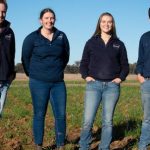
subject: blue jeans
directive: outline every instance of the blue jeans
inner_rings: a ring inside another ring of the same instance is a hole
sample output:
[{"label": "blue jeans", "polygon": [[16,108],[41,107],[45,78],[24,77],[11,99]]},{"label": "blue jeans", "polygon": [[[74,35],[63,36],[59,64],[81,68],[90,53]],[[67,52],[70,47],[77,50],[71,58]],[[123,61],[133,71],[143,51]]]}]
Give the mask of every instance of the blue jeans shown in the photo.
[{"label": "blue jeans", "polygon": [[6,81],[0,84],[0,115],[1,117],[4,106],[7,94],[8,89],[10,84]]},{"label": "blue jeans", "polygon": [[34,140],[35,144],[40,144],[41,146],[43,142],[44,130],[44,124],[46,112],[47,111],[48,101],[50,100],[55,120],[55,128],[56,140],[56,144],[58,147],[64,145],[66,133],[66,87],[64,81],[60,82],[45,82],[33,79],[31,79],[31,77],[29,82],[32,99],[33,107],[33,130]]},{"label": "blue jeans", "polygon": [[112,139],[112,128],[113,116],[115,108],[116,105],[120,94],[120,85],[112,82],[111,82],[91,81],[87,83],[84,103],[84,117],[83,126],[79,143],[80,145],[80,149],[78,150],[89,150],[91,141],[91,132],[96,113],[100,104],[101,102],[102,104],[102,125],[101,142],[99,145],[99,150],[108,150]]},{"label": "blue jeans", "polygon": [[142,103],[144,114],[143,122],[142,123],[141,134],[139,144],[139,150],[147,150],[147,145],[150,144],[150,80],[144,80],[146,81],[142,84],[141,85],[141,89]]}]

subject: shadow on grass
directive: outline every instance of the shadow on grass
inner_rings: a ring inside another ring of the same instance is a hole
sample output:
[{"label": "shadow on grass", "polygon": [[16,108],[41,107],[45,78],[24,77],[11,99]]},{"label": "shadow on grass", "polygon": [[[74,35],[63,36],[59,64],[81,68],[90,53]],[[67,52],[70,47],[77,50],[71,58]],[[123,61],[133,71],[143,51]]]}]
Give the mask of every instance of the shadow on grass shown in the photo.
[{"label": "shadow on grass", "polygon": [[[121,143],[122,147],[118,147],[121,145],[117,145],[119,142],[117,144],[116,140],[117,141],[123,142],[125,138],[125,133],[129,132],[133,132],[133,134],[135,130],[136,131],[139,126],[140,124],[141,126],[141,121],[134,120],[130,120],[128,121],[113,127],[113,136],[112,143],[114,143],[116,142],[116,145],[114,144],[115,145],[111,144],[111,149],[116,150],[132,150],[132,148],[137,142],[137,138],[132,138],[126,143]],[[78,128],[78,134],[76,128],[74,135],[68,135],[73,133],[68,133],[68,134],[66,142],[66,146],[67,148],[67,144],[71,144],[74,146],[70,149],[73,150],[78,150],[79,148],[78,141],[79,143],[80,136],[80,132]],[[91,150],[98,150],[98,146],[101,134],[101,128],[98,128],[97,130],[93,132],[92,137],[93,138],[92,142],[92,146]],[[48,147],[44,150],[54,150],[56,147],[56,145],[52,145]],[[68,138],[71,136],[73,136],[73,138]]]},{"label": "shadow on grass", "polygon": [[[125,138],[125,133],[129,132],[133,132],[137,130],[141,124],[141,121],[139,120],[130,120],[126,122],[124,122],[121,124],[117,125],[113,127],[113,135],[111,147],[113,147],[110,149],[117,150],[132,150],[132,148],[137,142],[137,138],[134,137],[134,135],[131,135],[129,140],[124,140]],[[101,128],[99,128],[93,135],[93,139],[92,143],[95,143],[100,140],[101,132]],[[97,146],[96,144],[92,150],[97,150],[98,148],[98,143]],[[118,141],[120,142],[117,142]]]}]

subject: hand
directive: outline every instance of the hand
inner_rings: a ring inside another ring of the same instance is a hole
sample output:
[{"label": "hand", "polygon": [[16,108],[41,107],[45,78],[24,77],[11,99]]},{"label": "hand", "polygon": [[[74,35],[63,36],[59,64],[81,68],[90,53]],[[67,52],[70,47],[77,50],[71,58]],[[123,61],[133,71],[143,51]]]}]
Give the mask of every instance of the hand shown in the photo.
[{"label": "hand", "polygon": [[118,84],[120,84],[122,80],[120,78],[116,78],[111,81],[114,82]]},{"label": "hand", "polygon": [[87,76],[85,80],[88,82],[93,81],[95,81],[95,79],[89,76],[88,77]]},{"label": "hand", "polygon": [[140,74],[138,74],[137,77],[138,81],[142,84],[145,80],[145,78]]}]

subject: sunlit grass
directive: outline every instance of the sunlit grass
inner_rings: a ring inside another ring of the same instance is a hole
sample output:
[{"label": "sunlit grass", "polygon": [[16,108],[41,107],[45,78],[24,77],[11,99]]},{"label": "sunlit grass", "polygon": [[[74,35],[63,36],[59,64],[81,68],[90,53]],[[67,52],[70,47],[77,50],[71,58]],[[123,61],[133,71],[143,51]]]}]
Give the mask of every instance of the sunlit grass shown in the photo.
[{"label": "sunlit grass", "polygon": [[[0,141],[3,141],[2,143],[0,142],[0,148],[3,150],[1,144],[6,144],[10,140],[15,138],[20,140],[22,144],[24,149],[32,150],[33,148],[32,123],[32,102],[28,85],[28,81],[15,81],[10,88],[8,93],[8,97],[4,111],[3,118],[0,122],[0,131],[1,135],[0,137]],[[129,86],[131,85],[123,85],[121,88],[121,93],[120,98],[116,107],[114,118],[115,139],[120,138],[127,136],[132,136],[137,139],[138,139],[140,132],[142,115],[143,115],[142,109],[141,105],[140,90],[139,86],[135,85]],[[67,134],[72,133],[76,129],[80,129],[82,125],[83,111],[83,103],[85,88],[85,80],[81,81],[66,81],[67,91]],[[45,145],[54,144],[55,135],[54,126],[54,120],[52,111],[49,105],[46,117],[44,144]],[[101,129],[101,106],[97,113],[97,115],[93,126]],[[77,141],[75,144],[70,141],[66,146],[66,149],[70,150],[75,146],[73,145],[78,145]],[[131,81],[127,83],[133,83],[136,81]],[[134,146],[136,147],[136,142]]]}]

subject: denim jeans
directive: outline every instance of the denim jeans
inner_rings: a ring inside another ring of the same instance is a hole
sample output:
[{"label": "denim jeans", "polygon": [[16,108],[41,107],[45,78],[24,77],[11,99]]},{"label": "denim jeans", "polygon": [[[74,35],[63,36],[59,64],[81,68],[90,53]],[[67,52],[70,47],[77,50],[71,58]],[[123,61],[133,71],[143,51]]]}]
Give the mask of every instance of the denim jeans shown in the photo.
[{"label": "denim jeans", "polygon": [[0,84],[0,116],[2,116],[2,113],[4,106],[7,94],[8,89],[10,84],[6,81]]},{"label": "denim jeans", "polygon": [[141,134],[139,144],[139,150],[147,150],[147,145],[150,144],[150,80],[144,80],[146,81],[142,84],[141,85],[141,89],[142,103],[144,114],[143,122],[142,123]]},{"label": "denim jeans", "polygon": [[113,116],[115,108],[116,105],[120,94],[120,85],[112,82],[111,82],[91,81],[87,83],[84,103],[84,113],[83,126],[79,143],[80,145],[80,149],[78,150],[89,150],[91,141],[91,132],[96,113],[100,104],[101,102],[102,104],[102,126],[101,141],[99,145],[99,150],[108,150],[109,148],[110,143],[112,139],[112,128]]},{"label": "denim jeans", "polygon": [[58,147],[64,145],[66,133],[66,87],[64,81],[60,82],[46,82],[37,80],[30,78],[30,80],[29,82],[32,99],[33,107],[33,130],[34,140],[35,144],[41,144],[43,143],[44,129],[44,125],[45,117],[49,100],[51,104],[55,120],[55,129],[56,139],[56,143]]}]

